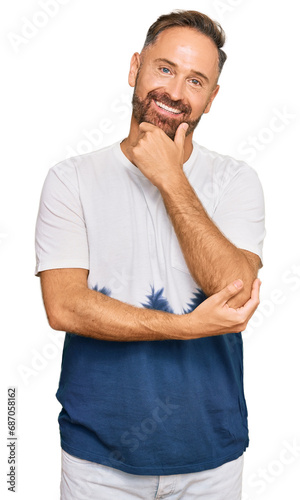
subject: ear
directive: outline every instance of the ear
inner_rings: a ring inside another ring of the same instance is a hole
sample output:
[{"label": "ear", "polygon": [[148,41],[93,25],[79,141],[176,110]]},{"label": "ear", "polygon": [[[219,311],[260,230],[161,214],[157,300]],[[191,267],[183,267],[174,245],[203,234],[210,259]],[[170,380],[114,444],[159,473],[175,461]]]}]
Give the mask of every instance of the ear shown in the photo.
[{"label": "ear", "polygon": [[134,53],[131,59],[130,66],[129,74],[128,78],[128,82],[131,87],[134,87],[136,82],[136,79],[141,62],[141,58],[139,53],[137,52],[135,53]]},{"label": "ear", "polygon": [[220,87],[221,86],[217,85],[213,92],[211,94],[209,100],[203,113],[208,113],[210,110],[212,103],[218,92]]}]

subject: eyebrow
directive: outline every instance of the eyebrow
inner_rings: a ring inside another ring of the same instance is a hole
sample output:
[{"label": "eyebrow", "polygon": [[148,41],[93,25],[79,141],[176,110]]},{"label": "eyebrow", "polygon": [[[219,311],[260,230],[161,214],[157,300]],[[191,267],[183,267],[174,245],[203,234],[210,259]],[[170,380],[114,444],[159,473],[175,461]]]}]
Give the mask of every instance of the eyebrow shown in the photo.
[{"label": "eyebrow", "polygon": [[[158,58],[153,62],[157,62],[166,63],[171,66],[175,68],[178,68],[178,65],[175,63],[165,58]],[[192,73],[207,81],[209,84],[209,78],[204,74],[196,70],[191,70]]]}]

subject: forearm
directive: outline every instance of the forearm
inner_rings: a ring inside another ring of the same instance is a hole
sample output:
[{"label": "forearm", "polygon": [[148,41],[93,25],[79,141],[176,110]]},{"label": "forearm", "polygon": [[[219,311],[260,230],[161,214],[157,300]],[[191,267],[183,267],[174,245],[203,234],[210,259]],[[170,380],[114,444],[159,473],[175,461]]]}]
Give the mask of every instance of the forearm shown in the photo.
[{"label": "forearm", "polygon": [[101,340],[114,341],[148,341],[173,339],[180,340],[187,340],[209,336],[242,331],[259,303],[259,283],[254,284],[250,300],[243,307],[238,310],[228,307],[228,301],[239,293],[242,287],[242,283],[232,284],[203,302],[190,313],[181,315],[154,310],[135,307],[102,294],[87,287],[87,271],[83,269],[56,269],[41,272],[42,293],[49,324],[55,329]]},{"label": "forearm", "polygon": [[74,287],[64,291],[64,297],[57,299],[53,308],[46,309],[49,322],[52,328],[101,340],[112,341],[147,341],[185,338],[187,334],[186,324],[183,320],[183,316],[172,314],[166,312],[140,308],[125,303],[84,287]]},{"label": "forearm", "polygon": [[183,172],[181,176],[177,176],[165,186],[160,188],[161,195],[175,231],[188,267],[194,279],[208,296],[217,292],[233,280],[239,278],[243,280],[245,286],[238,299],[239,305],[249,298],[252,284],[256,276],[255,270],[243,252],[228,240],[209,217],[196,194],[192,188]]}]

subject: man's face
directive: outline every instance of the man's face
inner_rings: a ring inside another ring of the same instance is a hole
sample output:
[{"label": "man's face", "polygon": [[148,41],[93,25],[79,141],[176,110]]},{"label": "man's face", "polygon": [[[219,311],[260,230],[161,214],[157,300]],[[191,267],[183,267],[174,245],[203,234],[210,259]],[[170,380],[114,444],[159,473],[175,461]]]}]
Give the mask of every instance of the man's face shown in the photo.
[{"label": "man's face", "polygon": [[209,38],[193,29],[178,27],[164,30],[158,37],[155,43],[142,52],[141,57],[137,53],[132,57],[129,79],[130,86],[134,86],[133,105],[133,116],[138,124],[144,121],[157,126],[164,130],[167,135],[173,139],[180,123],[185,122],[189,125],[187,135],[193,132],[203,114],[208,112],[219,88],[216,84],[218,77],[218,52],[216,46]]}]

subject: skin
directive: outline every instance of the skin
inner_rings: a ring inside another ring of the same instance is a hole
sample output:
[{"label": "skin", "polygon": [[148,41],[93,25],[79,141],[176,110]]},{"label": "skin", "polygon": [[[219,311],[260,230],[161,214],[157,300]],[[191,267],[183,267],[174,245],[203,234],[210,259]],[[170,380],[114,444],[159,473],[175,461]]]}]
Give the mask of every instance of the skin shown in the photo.
[{"label": "skin", "polygon": [[[189,314],[179,315],[134,307],[89,289],[87,285],[88,270],[82,269],[54,269],[40,273],[44,303],[49,322],[52,328],[104,340],[123,341],[178,339],[182,340],[242,331],[258,306],[260,281],[256,278],[261,259],[256,255],[235,247],[221,233],[207,214],[183,172],[183,164],[190,156],[193,148],[192,141],[194,126],[204,113],[208,113],[218,92],[218,51],[209,38],[190,28],[170,28],[159,35],[155,43],[139,54],[135,53],[130,61],[129,84],[135,88],[135,106],[131,121],[129,135],[121,144],[122,151],[133,164],[159,189],[191,274],[209,298]],[[180,113],[174,113],[160,108],[161,104],[169,106]]]}]

